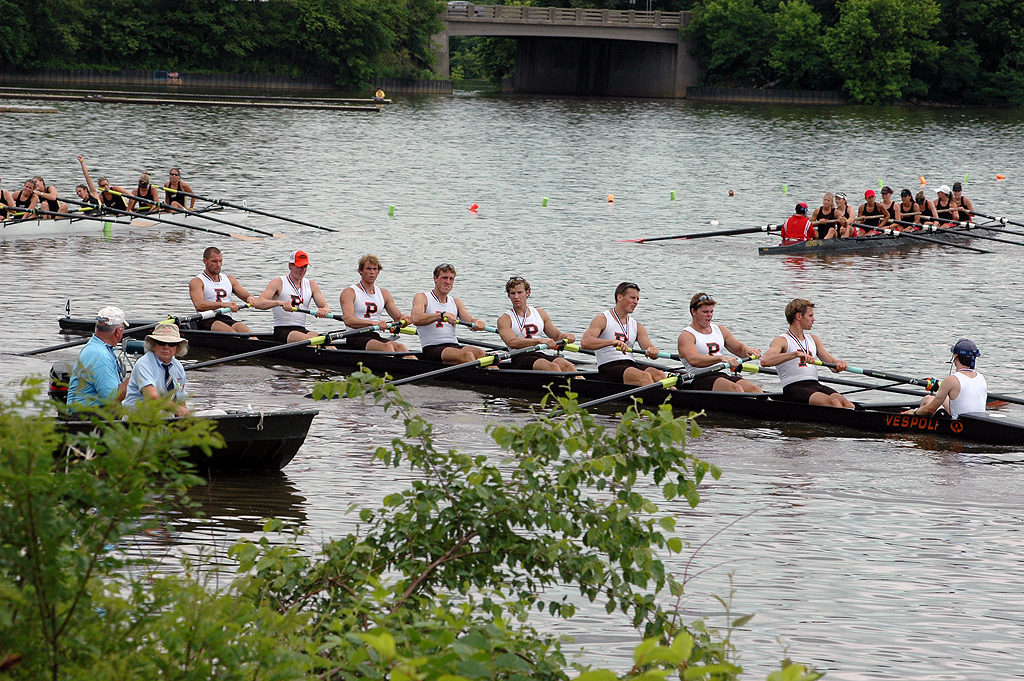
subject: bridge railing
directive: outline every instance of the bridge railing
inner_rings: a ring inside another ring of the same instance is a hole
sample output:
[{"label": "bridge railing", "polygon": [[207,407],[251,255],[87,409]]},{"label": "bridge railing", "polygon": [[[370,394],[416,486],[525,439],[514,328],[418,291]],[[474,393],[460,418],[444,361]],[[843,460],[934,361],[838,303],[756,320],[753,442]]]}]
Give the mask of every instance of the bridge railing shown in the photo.
[{"label": "bridge railing", "polygon": [[586,9],[576,8],[555,8],[462,4],[447,4],[444,19],[459,21],[502,22],[515,23],[572,25],[591,25],[646,28],[676,28],[685,27],[689,24],[690,12],[676,12]]}]

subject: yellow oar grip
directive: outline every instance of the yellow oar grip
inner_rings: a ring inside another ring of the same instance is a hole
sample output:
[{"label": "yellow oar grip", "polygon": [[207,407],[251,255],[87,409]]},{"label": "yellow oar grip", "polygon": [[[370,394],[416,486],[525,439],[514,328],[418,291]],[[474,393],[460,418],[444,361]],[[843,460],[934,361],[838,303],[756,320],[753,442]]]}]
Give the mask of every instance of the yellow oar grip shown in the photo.
[{"label": "yellow oar grip", "polygon": [[483,367],[488,366],[494,363],[496,359],[496,355],[488,355],[478,360],[479,366]]},{"label": "yellow oar grip", "polygon": [[322,345],[326,342],[327,338],[324,334],[313,338],[309,340],[309,346],[317,346]]},{"label": "yellow oar grip", "polygon": [[665,378],[660,381],[662,387],[667,388],[671,387],[677,384],[679,380],[679,374],[675,374]]}]

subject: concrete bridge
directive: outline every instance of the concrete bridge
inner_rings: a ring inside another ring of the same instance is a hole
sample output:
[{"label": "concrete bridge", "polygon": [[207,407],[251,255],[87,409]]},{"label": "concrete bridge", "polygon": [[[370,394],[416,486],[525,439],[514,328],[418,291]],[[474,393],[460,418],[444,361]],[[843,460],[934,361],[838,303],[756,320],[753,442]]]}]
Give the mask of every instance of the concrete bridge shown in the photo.
[{"label": "concrete bridge", "polygon": [[519,44],[513,90],[526,93],[685,98],[686,87],[697,83],[699,73],[696,63],[690,56],[680,32],[690,21],[690,12],[657,12],[477,5],[468,3],[448,3],[442,19],[446,30],[433,37],[438,47],[438,72],[445,77],[450,75],[449,36],[489,36],[515,38]]}]

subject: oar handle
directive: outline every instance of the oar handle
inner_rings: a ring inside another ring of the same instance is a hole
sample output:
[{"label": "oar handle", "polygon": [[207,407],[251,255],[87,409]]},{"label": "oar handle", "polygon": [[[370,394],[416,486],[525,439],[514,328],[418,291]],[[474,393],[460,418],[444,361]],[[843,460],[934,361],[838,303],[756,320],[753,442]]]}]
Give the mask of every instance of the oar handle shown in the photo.
[{"label": "oar handle", "polygon": [[[475,327],[474,323],[464,321],[464,320],[459,319],[455,321],[459,324],[471,328],[475,330]],[[482,330],[488,332],[497,333],[498,329],[495,327],[485,325]],[[447,317],[447,313],[443,313],[441,321],[444,323],[448,323],[450,321]]]},{"label": "oar handle", "polygon": [[[314,310],[301,308],[297,307],[291,307],[289,308],[284,308],[285,310],[290,312],[294,312],[316,316],[318,315],[318,311]],[[327,313],[321,318],[327,318],[339,320],[342,320],[342,317],[337,316],[332,313]]]}]

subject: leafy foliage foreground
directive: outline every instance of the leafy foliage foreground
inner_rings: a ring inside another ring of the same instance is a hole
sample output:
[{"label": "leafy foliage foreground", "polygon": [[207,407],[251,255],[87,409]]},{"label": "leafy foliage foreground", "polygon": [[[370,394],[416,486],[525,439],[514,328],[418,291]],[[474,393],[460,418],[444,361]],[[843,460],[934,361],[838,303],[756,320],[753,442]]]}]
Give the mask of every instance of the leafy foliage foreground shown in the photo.
[{"label": "leafy foliage foreground", "polygon": [[[181,575],[156,574],[123,556],[122,548],[195,479],[182,468],[181,451],[211,436],[199,421],[171,427],[156,419],[105,424],[125,434],[114,438],[100,428],[88,444],[97,455],[87,459],[53,458],[67,439],[42,415],[33,390],[0,410],[0,679],[124,679],[133,678],[474,680],[479,679],[613,681],[617,679],[734,679],[741,673],[730,638],[697,623],[683,623],[675,606],[685,585],[667,571],[662,555],[682,552],[685,544],[675,531],[675,513],[698,504],[700,481],[721,471],[685,452],[683,444],[699,431],[692,417],[676,419],[667,407],[654,411],[629,410],[615,429],[600,426],[570,398],[557,399],[562,414],[517,427],[494,427],[491,434],[507,456],[476,455],[436,448],[432,429],[397,393],[366,372],[341,383],[318,385],[317,395],[369,396],[404,424],[405,435],[373,454],[381,466],[411,468],[415,482],[384,499],[380,507],[359,510],[359,531],[328,542],[312,555],[293,537],[237,543],[230,551],[238,567],[230,580],[218,580],[209,567],[186,560]],[[527,619],[533,609],[570,619],[584,598],[625,616],[640,634],[632,666],[626,673],[583,668],[566,662],[559,637],[537,631]],[[821,675],[786,661],[769,679],[811,681]],[[280,522],[267,521],[267,531],[281,530]]]}]

